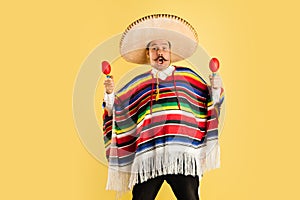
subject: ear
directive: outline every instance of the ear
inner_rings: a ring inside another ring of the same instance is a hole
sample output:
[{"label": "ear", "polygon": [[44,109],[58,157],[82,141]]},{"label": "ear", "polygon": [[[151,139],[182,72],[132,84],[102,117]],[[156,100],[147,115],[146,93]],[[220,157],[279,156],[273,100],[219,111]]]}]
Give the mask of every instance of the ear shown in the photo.
[{"label": "ear", "polygon": [[147,50],[146,48],[146,57],[149,58],[150,57],[149,52],[148,48]]}]

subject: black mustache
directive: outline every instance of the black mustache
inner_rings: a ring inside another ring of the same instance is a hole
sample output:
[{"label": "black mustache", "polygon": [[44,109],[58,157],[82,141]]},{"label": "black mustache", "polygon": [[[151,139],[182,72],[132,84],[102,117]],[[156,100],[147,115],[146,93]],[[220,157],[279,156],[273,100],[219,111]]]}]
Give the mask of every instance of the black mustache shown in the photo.
[{"label": "black mustache", "polygon": [[155,59],[153,60],[156,61],[160,59],[163,59],[163,61],[167,61],[168,60],[163,57],[163,56],[159,56]]}]

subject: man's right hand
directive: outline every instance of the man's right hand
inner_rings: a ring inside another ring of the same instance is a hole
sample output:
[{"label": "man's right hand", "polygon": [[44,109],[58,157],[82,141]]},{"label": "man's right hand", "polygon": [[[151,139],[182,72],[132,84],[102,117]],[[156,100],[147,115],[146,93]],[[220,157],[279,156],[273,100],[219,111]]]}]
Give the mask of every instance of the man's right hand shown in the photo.
[{"label": "man's right hand", "polygon": [[114,83],[112,75],[111,77],[106,79],[104,82],[105,90],[107,94],[111,94],[114,90]]}]

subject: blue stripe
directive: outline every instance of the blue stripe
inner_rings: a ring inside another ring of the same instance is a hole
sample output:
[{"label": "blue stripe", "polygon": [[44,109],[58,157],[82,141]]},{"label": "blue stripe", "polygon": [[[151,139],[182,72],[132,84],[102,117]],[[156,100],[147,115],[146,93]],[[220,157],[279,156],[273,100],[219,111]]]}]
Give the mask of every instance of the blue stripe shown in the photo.
[{"label": "blue stripe", "polygon": [[211,138],[217,138],[218,136],[218,129],[214,130],[212,130],[208,131],[206,136],[208,139]]},{"label": "blue stripe", "polygon": [[176,86],[178,87],[182,87],[187,89],[192,92],[193,92],[199,96],[206,97],[207,97],[207,92],[201,90],[197,88],[192,87],[190,84],[185,83],[176,81]]},{"label": "blue stripe", "polygon": [[124,166],[132,163],[135,156],[135,153],[132,154],[127,156],[121,157],[123,158],[117,157],[109,157],[109,164],[112,166]]},{"label": "blue stripe", "polygon": [[163,144],[171,143],[175,143],[177,142],[182,144],[183,143],[184,143],[189,146],[193,146],[196,148],[204,142],[204,139],[200,140],[201,141],[178,135],[168,135],[170,136],[165,136],[153,139],[152,140],[142,144],[138,146],[137,150],[135,151],[138,153],[145,150],[150,149]]}]

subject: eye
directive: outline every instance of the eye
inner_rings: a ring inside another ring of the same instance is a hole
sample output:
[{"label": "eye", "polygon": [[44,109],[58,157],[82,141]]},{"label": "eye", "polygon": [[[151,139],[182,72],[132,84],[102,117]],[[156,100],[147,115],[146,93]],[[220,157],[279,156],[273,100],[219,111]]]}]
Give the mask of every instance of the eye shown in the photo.
[{"label": "eye", "polygon": [[157,51],[157,47],[152,47],[153,52],[154,51]]},{"label": "eye", "polygon": [[163,51],[168,51],[170,49],[166,46],[164,46],[163,49]]}]

